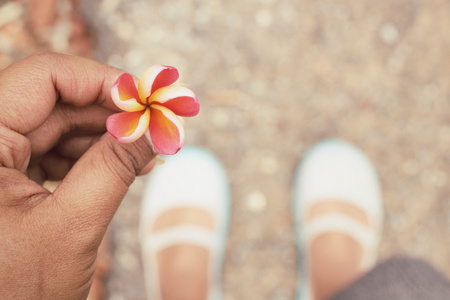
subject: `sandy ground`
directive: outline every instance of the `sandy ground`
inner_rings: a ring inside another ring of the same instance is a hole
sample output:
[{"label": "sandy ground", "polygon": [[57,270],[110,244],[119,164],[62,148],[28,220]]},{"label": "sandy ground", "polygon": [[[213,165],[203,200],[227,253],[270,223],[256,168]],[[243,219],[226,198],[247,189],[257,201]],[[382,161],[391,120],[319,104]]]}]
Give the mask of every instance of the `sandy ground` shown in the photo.
[{"label": "sandy ground", "polygon": [[[449,171],[450,167],[450,2],[443,0],[420,1],[406,0],[378,1],[234,0],[222,1],[188,0],[179,1],[113,0],[91,1],[83,0],[80,7],[94,41],[94,59],[122,68],[138,76],[149,66],[156,64],[174,65],[179,69],[182,81],[195,91],[201,103],[201,112],[198,117],[186,120],[186,143],[203,146],[217,154],[227,168],[232,184],[233,209],[224,269],[224,299],[293,299],[297,274],[297,261],[290,207],[290,194],[293,171],[298,160],[308,147],[324,138],[335,137],[345,139],[361,147],[375,163],[383,186],[384,229],[380,251],[380,260],[396,254],[407,254],[425,259],[450,277],[449,237],[450,233]],[[109,299],[145,299],[137,231],[140,201],[145,179],[141,178],[134,183],[111,225],[114,262],[107,284]],[[0,0],[0,68],[34,51],[40,45],[24,34],[18,38],[10,33],[27,30],[25,1],[14,2],[23,8],[14,19],[1,12],[9,2]],[[65,22],[63,16],[55,29]]]}]

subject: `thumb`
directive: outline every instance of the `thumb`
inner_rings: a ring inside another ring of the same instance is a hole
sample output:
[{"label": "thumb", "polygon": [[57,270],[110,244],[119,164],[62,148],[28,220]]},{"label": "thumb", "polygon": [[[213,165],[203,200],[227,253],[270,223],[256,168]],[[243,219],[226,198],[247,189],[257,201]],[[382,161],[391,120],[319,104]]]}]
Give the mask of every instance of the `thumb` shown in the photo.
[{"label": "thumb", "polygon": [[[58,203],[69,216],[65,216],[67,221],[78,223],[81,222],[80,226],[94,226],[106,231],[106,228],[135,178],[142,170],[157,154],[153,149],[149,140],[145,135],[135,142],[128,144],[120,143],[107,133],[84,154],[72,168],[53,194]],[[71,227],[76,229],[76,224],[71,223]]]}]

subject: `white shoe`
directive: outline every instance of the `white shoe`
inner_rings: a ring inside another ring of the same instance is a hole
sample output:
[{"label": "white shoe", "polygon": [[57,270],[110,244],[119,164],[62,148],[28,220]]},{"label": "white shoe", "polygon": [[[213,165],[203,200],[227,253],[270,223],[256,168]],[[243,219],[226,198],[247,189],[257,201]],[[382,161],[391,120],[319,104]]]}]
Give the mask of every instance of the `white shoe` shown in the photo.
[{"label": "white shoe", "polygon": [[[140,225],[140,235],[144,264],[144,271],[149,299],[161,299],[158,265],[156,258],[157,252],[172,246],[182,244],[194,244],[210,250],[209,287],[208,299],[221,299],[222,295],[221,288],[221,279],[223,260],[229,222],[231,201],[229,182],[224,168],[218,159],[211,152],[195,147],[186,146],[175,155],[168,157],[164,164],[156,167],[149,176],[143,196],[141,220]],[[152,232],[153,225],[159,216],[170,210],[184,207],[192,207],[202,209],[212,215],[215,225],[213,230],[193,224],[180,224],[168,229]]]},{"label": "white shoe", "polygon": [[[360,264],[361,270],[367,270],[375,265],[382,224],[382,206],[379,182],[374,167],[366,155],[356,147],[346,142],[339,140],[325,140],[312,147],[301,160],[295,175],[293,185],[293,212],[299,256],[299,279],[296,299],[313,299],[310,283],[308,260],[309,254],[307,250],[311,241],[318,236],[330,232],[339,232],[349,235],[363,247],[363,257]],[[369,225],[363,224],[347,215],[340,213],[324,213],[316,216],[306,221],[309,210],[316,204],[330,199],[353,205],[362,210],[368,217]]]}]

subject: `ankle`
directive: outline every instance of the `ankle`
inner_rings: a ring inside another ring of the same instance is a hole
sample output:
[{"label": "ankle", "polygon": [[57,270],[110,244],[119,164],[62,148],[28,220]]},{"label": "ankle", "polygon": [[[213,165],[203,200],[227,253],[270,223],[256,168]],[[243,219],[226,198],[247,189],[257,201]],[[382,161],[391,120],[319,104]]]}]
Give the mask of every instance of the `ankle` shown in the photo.
[{"label": "ankle", "polygon": [[311,277],[312,287],[316,300],[327,299],[341,290],[360,276],[363,272],[361,268],[361,262],[363,253],[363,249],[357,242],[347,235],[340,233],[331,232],[319,236],[312,241],[310,248],[311,257],[310,255]]},{"label": "ankle", "polygon": [[157,256],[162,299],[166,300],[177,299],[206,299],[209,284],[208,273],[209,252],[207,249],[194,245],[176,245],[161,251]]}]

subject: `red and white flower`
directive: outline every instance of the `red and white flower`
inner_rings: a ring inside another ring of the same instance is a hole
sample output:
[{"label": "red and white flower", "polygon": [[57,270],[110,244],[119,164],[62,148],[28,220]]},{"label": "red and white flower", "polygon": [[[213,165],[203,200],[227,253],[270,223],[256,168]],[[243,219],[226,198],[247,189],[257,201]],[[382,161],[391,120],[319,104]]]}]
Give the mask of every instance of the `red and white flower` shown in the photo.
[{"label": "red and white flower", "polygon": [[116,106],[125,111],[110,116],[107,120],[106,126],[108,131],[121,143],[131,143],[140,138],[148,129],[154,149],[161,154],[175,154],[180,150],[184,142],[184,127],[178,116],[185,117],[191,117],[197,115],[200,109],[198,100],[193,92],[184,86],[172,85],[179,77],[177,69],[169,66],[154,66],[145,71],[139,80],[137,88],[132,75],[125,73],[118,78],[111,90],[111,95]]}]

